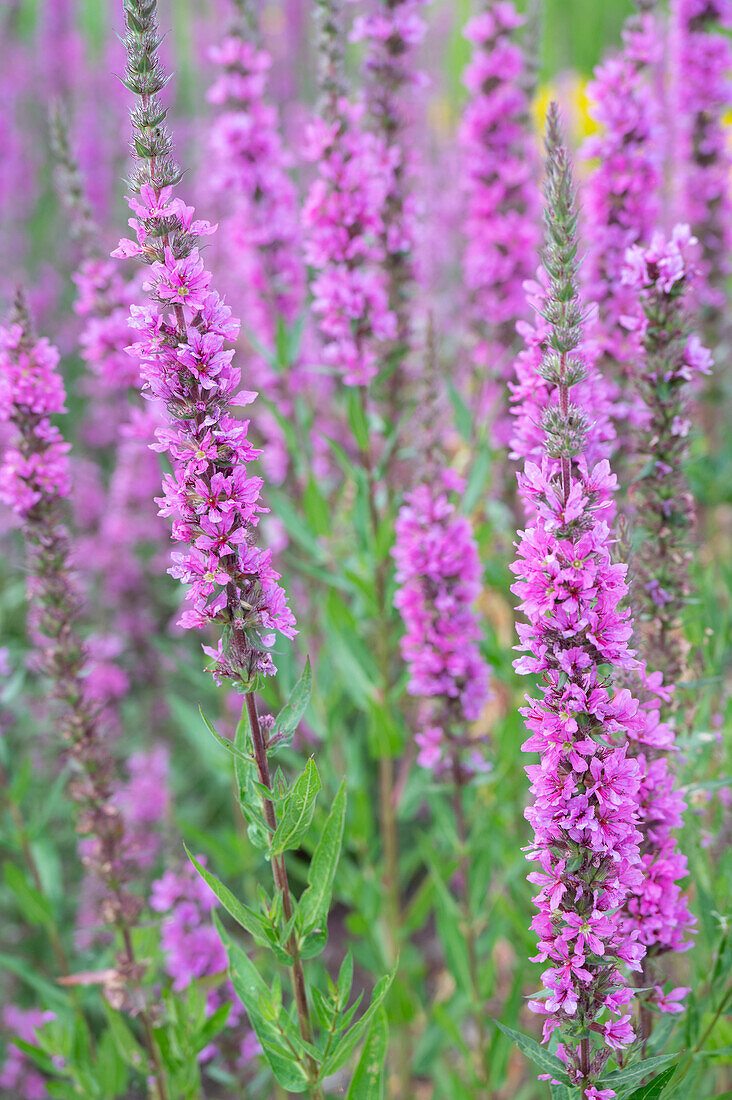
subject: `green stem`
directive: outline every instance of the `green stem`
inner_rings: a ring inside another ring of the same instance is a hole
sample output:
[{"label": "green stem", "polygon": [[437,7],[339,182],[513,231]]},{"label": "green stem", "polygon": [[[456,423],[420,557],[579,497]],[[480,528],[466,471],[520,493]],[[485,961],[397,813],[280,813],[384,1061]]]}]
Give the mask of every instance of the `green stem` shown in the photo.
[{"label": "green stem", "polygon": [[471,890],[470,861],[467,841],[468,837],[463,800],[466,780],[457,746],[452,756],[453,790],[453,805],[459,844],[459,862],[458,869],[463,881],[461,904],[465,937],[470,971],[471,991],[474,1009],[473,1015],[478,1035],[478,1048],[476,1062],[476,1068],[481,1086],[488,1086],[488,1067],[486,1063],[487,1041],[482,1000],[480,994],[476,928],[471,905]]},{"label": "green stem", "polygon": [[[293,931],[286,947],[292,959],[291,976],[293,992],[301,1037],[309,1045],[313,1045],[313,1032],[303,967],[296,935]],[[253,752],[260,784],[271,791],[271,781],[265,741],[259,721],[255,696],[251,692],[246,695],[246,708],[252,739]],[[271,856],[273,876],[276,889],[281,893],[285,923],[289,922],[293,913],[292,901],[284,856]],[[319,1067],[309,1053],[305,1058],[312,1100],[324,1100],[324,1093],[318,1081]],[[278,826],[273,802],[263,796],[262,804],[266,822],[271,836]]]}]

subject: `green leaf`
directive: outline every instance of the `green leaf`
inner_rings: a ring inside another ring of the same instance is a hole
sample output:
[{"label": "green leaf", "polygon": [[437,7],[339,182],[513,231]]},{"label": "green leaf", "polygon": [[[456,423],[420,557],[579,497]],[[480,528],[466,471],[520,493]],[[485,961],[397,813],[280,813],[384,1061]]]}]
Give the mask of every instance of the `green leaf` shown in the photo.
[{"label": "green leaf", "polygon": [[231,1002],[224,1002],[204,1023],[197,1036],[197,1046],[202,1050],[225,1028],[231,1006]]},{"label": "green leaf", "polygon": [[282,816],[271,842],[271,851],[273,855],[279,855],[288,850],[296,849],[303,837],[310,827],[312,821],[317,794],[321,788],[321,781],[312,756],[308,761],[304,770],[295,782],[287,797]]},{"label": "green leaf", "polygon": [[296,1093],[305,1092],[308,1088],[308,1078],[296,1054],[287,1044],[287,1040],[297,1048],[300,1044],[288,1016],[280,1012],[279,1019],[275,1023],[262,1008],[272,1001],[272,993],[246,954],[228,935],[215,912],[214,922],[228,954],[230,966],[230,977],[235,991],[245,1008],[274,1075],[283,1088]]},{"label": "green leaf", "polygon": [[361,451],[367,451],[370,443],[369,427],[364,407],[363,397],[359,387],[349,387],[347,391],[347,407],[348,421],[354,438]]},{"label": "green leaf", "polygon": [[0,953],[0,968],[11,972],[24,981],[39,994],[43,1006],[60,1012],[66,1009],[69,1004],[68,994],[63,990],[40,976],[30,965],[20,958]]},{"label": "green leaf", "polygon": [[322,1075],[327,1077],[342,1067],[349,1059],[353,1051],[366,1031],[389,991],[396,973],[397,963],[391,972],[379,980],[374,988],[369,1006],[362,1015],[342,1037],[323,1066]]},{"label": "green leaf", "polygon": [[109,1032],[115,1044],[117,1050],[124,1063],[139,1070],[143,1070],[146,1064],[146,1056],[121,1014],[115,1010],[102,997],[102,1002],[109,1028]]},{"label": "green leaf", "polygon": [[307,658],[303,672],[290,694],[288,701],[277,716],[272,733],[272,738],[277,737],[279,743],[289,744],[307,708],[310,699],[312,688],[312,676],[309,658]]},{"label": "green leaf", "polygon": [[472,415],[462,396],[450,380],[448,382],[448,391],[450,400],[453,407],[455,424],[464,441],[469,442],[472,432]]},{"label": "green leaf", "polygon": [[321,953],[327,942],[327,930],[317,930],[307,934],[303,939],[300,945],[299,952],[301,959],[307,959],[315,957]]},{"label": "green leaf", "polygon": [[475,456],[470,472],[466,488],[461,505],[461,510],[465,513],[470,513],[474,508],[485,491],[488,483],[492,462],[492,457],[487,446],[484,446]]},{"label": "green leaf", "polygon": [[635,1091],[626,1100],[656,1100],[660,1097],[666,1086],[671,1080],[674,1075],[676,1070],[676,1066],[671,1066],[652,1080]]},{"label": "green leaf", "polygon": [[244,761],[248,766],[251,762],[249,757],[241,751],[234,742],[220,735],[199,706],[199,712],[203,721],[211,734],[220,745],[225,748],[228,753],[234,757]]},{"label": "green leaf", "polygon": [[53,925],[53,913],[48,899],[34,886],[27,881],[23,872],[14,863],[6,862],[4,866],[4,879],[6,884],[15,896],[22,914],[30,923],[43,925],[47,927]]},{"label": "green leaf", "polygon": [[266,933],[267,926],[260,916],[253,910],[242,904],[228,888],[214,875],[205,868],[191,853],[184,843],[185,850],[189,859],[200,876],[209,887],[226,910],[242,928],[248,931],[258,945],[271,947],[271,943]]},{"label": "green leaf", "polygon": [[552,1100],[572,1100],[573,1094],[577,1096],[577,1090],[572,1090],[563,1084],[550,1084],[550,1089]]},{"label": "green leaf", "polygon": [[536,1041],[525,1035],[510,1028],[494,1019],[494,1022],[500,1030],[516,1044],[520,1051],[545,1073],[549,1073],[555,1079],[565,1085],[571,1084],[563,1063],[556,1057],[539,1045]]},{"label": "green leaf", "polygon": [[616,1090],[633,1085],[652,1072],[667,1064],[672,1060],[677,1060],[682,1052],[677,1052],[669,1054],[658,1056],[642,1060],[626,1068],[612,1072],[603,1079],[603,1084]]},{"label": "green leaf", "polygon": [[331,507],[327,499],[321,492],[315,479],[311,475],[308,479],[303,493],[302,502],[306,517],[311,528],[319,538],[330,533],[332,525]]},{"label": "green leaf", "polygon": [[385,1010],[381,1007],[375,1014],[368,1033],[360,1059],[351,1081],[346,1100],[383,1100],[385,1080],[384,1065],[388,1048],[388,1024]]},{"label": "green leaf", "polygon": [[326,927],[334,879],[342,845],[346,807],[346,787],[344,779],[338,790],[312,858],[308,872],[308,885],[300,900],[300,908],[303,918],[303,925],[305,933]]}]

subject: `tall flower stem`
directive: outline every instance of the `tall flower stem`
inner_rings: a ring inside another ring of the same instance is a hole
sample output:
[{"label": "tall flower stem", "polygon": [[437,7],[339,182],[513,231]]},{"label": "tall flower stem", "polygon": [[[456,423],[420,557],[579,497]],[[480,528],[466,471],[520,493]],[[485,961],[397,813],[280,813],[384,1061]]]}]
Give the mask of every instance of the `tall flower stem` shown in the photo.
[{"label": "tall flower stem", "polygon": [[[306,1043],[313,1044],[313,1033],[305,977],[296,937],[293,932],[288,942],[287,949],[292,958],[291,979],[301,1037]],[[245,704],[251,735],[253,752],[260,784],[271,791],[271,780],[265,740],[260,725],[254,692],[246,694]],[[273,877],[276,889],[281,893],[285,923],[289,923],[293,914],[293,907],[284,855],[271,857]],[[307,1063],[311,1083],[310,1090],[313,1100],[323,1100],[323,1089],[317,1081],[317,1066],[308,1054]],[[262,804],[266,822],[272,835],[277,829],[277,821],[273,801],[262,796]]]},{"label": "tall flower stem", "polygon": [[471,992],[474,1005],[474,1017],[477,1033],[478,1049],[476,1059],[476,1068],[482,1084],[487,1087],[488,1079],[486,1058],[487,1052],[487,1035],[485,1027],[482,999],[480,994],[476,923],[471,900],[471,866],[464,801],[467,778],[462,762],[459,748],[455,747],[452,754],[452,798],[459,848],[458,872],[462,880],[461,902],[465,938],[470,970]]},{"label": "tall flower stem", "polygon": [[[399,877],[399,846],[395,796],[394,759],[388,751],[380,753],[378,760],[379,819],[384,861],[383,872],[384,893],[387,899],[387,920],[386,925],[389,959],[389,965],[395,964],[399,951],[400,930],[403,922]],[[367,479],[369,512],[373,538],[376,545],[381,522],[377,494],[377,481],[370,439],[366,445],[364,460]],[[378,665],[384,706],[388,706],[391,683],[391,667],[389,637],[386,629],[380,629],[376,640]],[[384,625],[392,615],[387,603],[387,559],[383,558],[376,563],[374,578],[376,601],[380,621]],[[363,417],[367,418],[368,402],[368,388],[361,385],[359,392]]]},{"label": "tall flower stem", "polygon": [[136,957],[131,932],[140,910],[140,900],[127,889],[124,822],[112,799],[114,766],[104,739],[98,708],[86,691],[84,674],[88,657],[77,627],[80,602],[71,566],[71,542],[63,521],[61,505],[69,490],[68,447],[49,417],[64,411],[64,387],[57,372],[58,354],[46,340],[35,340],[23,297],[18,295],[13,323],[0,332],[0,366],[9,396],[4,414],[17,434],[4,456],[3,499],[22,520],[28,561],[30,630],[60,718],[59,729],[75,775],[69,785],[69,795],[77,807],[77,831],[93,843],[85,860],[104,885],[106,892],[102,905],[102,917],[120,936],[123,947],[106,991],[109,998],[140,1018],[159,1100],[167,1100],[165,1074],[141,986],[144,969]]}]

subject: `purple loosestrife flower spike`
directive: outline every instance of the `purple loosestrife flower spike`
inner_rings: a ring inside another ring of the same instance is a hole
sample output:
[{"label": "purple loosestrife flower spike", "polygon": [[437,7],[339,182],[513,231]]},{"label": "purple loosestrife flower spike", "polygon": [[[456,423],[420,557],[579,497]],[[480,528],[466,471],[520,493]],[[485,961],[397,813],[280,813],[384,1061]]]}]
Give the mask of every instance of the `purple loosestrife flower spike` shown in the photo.
[{"label": "purple loosestrife flower spike", "polygon": [[[588,333],[598,345],[600,371],[625,391],[636,344],[621,323],[632,297],[620,278],[626,250],[632,244],[649,238],[660,214],[662,128],[661,115],[652,76],[660,60],[661,42],[655,15],[647,10],[629,18],[623,33],[623,51],[599,65],[587,90],[593,105],[591,113],[602,129],[586,140],[581,155],[593,165],[584,188],[584,236],[589,244],[584,279],[586,297],[599,308]],[[628,396],[624,405],[615,404],[618,421],[638,419],[638,401]]]},{"label": "purple loosestrife flower spike", "polygon": [[651,1005],[661,1012],[682,1012],[681,999],[688,990],[678,988],[670,998],[662,993],[663,977],[655,960],[667,952],[686,950],[691,944],[684,938],[695,923],[679,884],[688,871],[685,857],[679,852],[673,830],[681,825],[685,803],[675,784],[670,765],[675,725],[681,718],[690,729],[693,713],[692,703],[680,704],[678,689],[687,672],[687,643],[679,618],[689,594],[689,536],[694,526],[694,503],[685,474],[690,423],[686,406],[690,384],[711,369],[711,355],[689,331],[682,307],[692,277],[688,254],[695,243],[687,225],[676,226],[668,240],[657,231],[648,247],[634,246],[627,251],[623,281],[636,297],[635,311],[625,320],[640,342],[634,378],[648,415],[635,438],[636,459],[641,469],[630,489],[633,527],[639,538],[634,561],[633,606],[636,613],[637,642],[651,667],[664,669],[665,685],[660,672],[649,675],[644,665],[639,669],[642,687],[640,714],[645,717],[645,728],[628,734],[628,748],[641,767],[639,827],[642,833],[643,881],[624,902],[625,929],[636,931],[647,952],[638,980],[640,1008],[639,1035],[645,1041],[652,1031]]},{"label": "purple loosestrife flower spike", "polygon": [[[312,283],[313,307],[324,342],[324,360],[340,373],[346,386],[367,386],[377,374],[382,356],[396,335],[396,318],[389,305],[389,285],[385,269],[387,255],[385,243],[386,225],[384,212],[392,184],[395,162],[383,139],[364,128],[364,106],[350,103],[340,82],[336,61],[321,68],[326,80],[321,89],[321,113],[307,129],[305,156],[317,164],[317,175],[311,186],[302,211],[306,260],[315,274]],[[327,0],[317,6],[322,25],[321,50],[327,58],[337,54],[330,41],[341,33],[338,0]]]},{"label": "purple loosestrife flower spike", "polygon": [[524,495],[533,503],[534,519],[519,536],[514,589],[527,622],[517,625],[522,655],[514,664],[518,674],[539,674],[540,698],[528,698],[523,712],[530,735],[523,750],[540,754],[540,763],[527,766],[534,801],[525,814],[535,832],[528,858],[540,865],[528,878],[540,888],[534,900],[539,910],[531,925],[540,937],[538,959],[550,963],[542,976],[543,994],[531,1002],[532,1009],[545,1015],[544,1039],[561,1029],[561,1053],[572,1081],[591,1096],[612,1048],[622,1048],[635,1039],[627,1008],[634,995],[621,968],[639,970],[644,951],[636,933],[624,929],[617,909],[641,880],[638,817],[639,766],[617,740],[636,719],[638,704],[627,690],[613,690],[610,672],[637,667],[629,645],[633,627],[622,604],[627,594],[626,567],[611,560],[612,539],[606,520],[616,483],[606,459],[589,468],[585,455],[587,416],[570,398],[570,391],[584,376],[584,365],[576,350],[581,346],[583,311],[578,296],[577,217],[570,165],[560,137],[557,108],[553,104],[548,116],[545,196],[547,292],[543,307],[548,329],[541,369],[548,386],[557,391],[557,403],[544,409],[545,453],[539,463],[527,459],[520,480]]},{"label": "purple loosestrife flower spike", "polygon": [[419,11],[428,0],[381,0],[372,14],[356,18],[351,35],[353,41],[366,41],[369,47],[365,63],[368,80],[368,104],[375,132],[384,143],[392,169],[383,209],[382,241],[389,307],[395,319],[396,326],[389,350],[390,373],[387,388],[390,421],[395,422],[403,410],[405,370],[412,334],[411,299],[415,281],[416,201],[412,182],[415,172],[407,131],[408,125],[407,106],[409,90],[424,83],[423,74],[414,66],[414,53],[424,36],[427,27]]},{"label": "purple loosestrife flower spike", "polygon": [[114,800],[114,766],[96,702],[90,696],[85,677],[87,655],[76,628],[81,605],[72,572],[70,539],[63,521],[63,502],[70,490],[69,447],[50,418],[65,411],[65,392],[58,369],[59,353],[46,339],[34,339],[25,305],[19,297],[15,318],[9,325],[0,327],[0,417],[14,429],[14,438],[6,450],[0,470],[0,501],[11,508],[20,520],[28,558],[29,626],[40,668],[48,679],[59,713],[59,730],[75,773],[68,790],[79,809],[77,828],[84,839],[83,854],[85,865],[106,887],[100,907],[102,921],[120,932],[124,942],[113,983],[105,991],[114,1004],[134,1013],[145,1010],[139,985],[143,970],[135,960],[129,933],[143,902],[128,890],[129,877],[134,870],[128,858],[123,817]]},{"label": "purple loosestrife flower spike", "polygon": [[680,221],[689,223],[702,248],[696,292],[704,311],[705,330],[714,341],[720,338],[719,328],[726,303],[726,282],[731,270],[732,238],[732,196],[729,191],[732,166],[725,116],[732,106],[732,88],[728,77],[732,66],[732,46],[728,37],[716,31],[732,29],[732,0],[671,0],[671,16],[675,71],[676,152],[679,169],[677,215]]},{"label": "purple loosestrife flower spike", "polygon": [[[394,600],[407,630],[401,641],[402,654],[409,670],[408,692],[424,701],[416,740],[420,750],[417,763],[441,774],[453,768],[453,757],[475,744],[466,733],[466,725],[477,720],[488,697],[488,668],[479,651],[480,628],[473,608],[481,588],[481,568],[470,519],[458,514],[449,492],[463,490],[461,479],[448,469],[431,471],[425,481],[407,494],[396,521],[394,555],[398,588]],[[480,770],[486,767],[478,751],[470,761]]]},{"label": "purple loosestrife flower spike", "polygon": [[687,676],[688,645],[679,619],[689,596],[690,537],[695,528],[695,506],[685,469],[688,460],[691,423],[688,405],[691,385],[712,370],[711,354],[690,331],[684,312],[684,300],[694,279],[689,254],[696,242],[687,225],[678,225],[667,240],[657,231],[648,247],[634,246],[627,253],[622,282],[636,297],[636,308],[626,322],[639,338],[641,346],[634,377],[649,418],[637,436],[636,447],[642,469],[630,488],[634,526],[640,537],[635,559],[634,607],[640,620],[638,628],[644,654],[651,667],[663,669],[666,681],[677,684]]},{"label": "purple loosestrife flower spike", "polygon": [[237,338],[239,323],[214,289],[197,246],[198,238],[216,231],[208,222],[194,220],[194,209],[171,195],[180,173],[172,157],[172,142],[164,123],[166,112],[157,94],[167,82],[156,54],[160,41],[153,0],[126,0],[127,85],[140,99],[132,115],[136,168],[131,182],[140,195],[129,197],[135,240],[123,240],[113,256],[138,256],[152,269],[145,285],[150,302],[131,309],[130,324],[139,336],[130,351],[140,359],[145,392],[164,404],[170,425],[156,429],[154,449],[168,453],[173,469],[164,479],[159,514],[173,517],[173,539],[186,548],[174,553],[170,573],[187,585],[186,598],[189,605],[178,621],[184,628],[200,628],[216,622],[223,633],[216,649],[210,652],[214,677],[230,680],[245,692],[254,689],[260,677],[276,672],[269,650],[277,631],[292,638],[296,624],[268,552],[257,548],[252,537],[264,508],[260,502],[262,480],[248,473],[248,465],[260,455],[247,438],[248,422],[233,416],[232,406],[248,405],[257,394],[239,390],[241,372],[232,362],[234,352],[225,346]]},{"label": "purple loosestrife flower spike", "polygon": [[499,400],[499,428],[505,442],[505,385],[512,373],[517,321],[525,317],[527,307],[523,284],[533,273],[540,235],[539,205],[537,198],[538,158],[529,124],[529,102],[526,90],[526,68],[523,52],[514,35],[524,21],[510,2],[493,3],[467,24],[464,35],[473,45],[473,56],[463,78],[470,95],[459,130],[465,203],[463,272],[470,301],[471,323],[476,343],[472,357],[481,389],[480,408]]},{"label": "purple loosestrife flower spike", "polygon": [[[146,390],[167,407],[170,426],[156,430],[156,449],[167,451],[174,471],[165,477],[160,513],[173,516],[173,538],[187,547],[174,555],[172,573],[188,585],[188,608],[178,621],[185,629],[217,623],[223,631],[217,649],[211,651],[214,678],[231,680],[246,696],[252,753],[261,787],[272,789],[265,733],[259,721],[254,692],[261,678],[276,672],[269,650],[277,632],[291,638],[297,631],[269,553],[256,547],[253,536],[263,508],[260,502],[262,479],[248,475],[248,464],[260,454],[247,439],[248,422],[234,417],[230,406],[251,404],[257,394],[238,390],[241,372],[232,364],[233,350],[225,346],[236,339],[240,326],[215,290],[197,247],[198,238],[216,231],[207,221],[194,221],[194,210],[171,194],[180,172],[172,160],[171,139],[164,125],[166,112],[158,96],[166,80],[156,55],[160,43],[155,0],[125,0],[127,63],[127,85],[139,98],[139,106],[132,112],[133,146],[138,163],[133,180],[140,193],[127,199],[136,217],[129,220],[137,240],[122,240],[115,256],[138,256],[151,267],[148,304],[132,309],[131,324],[140,334],[132,350],[141,360]],[[312,1022],[284,855],[270,856],[275,887],[282,900],[283,923],[291,925],[286,946],[301,1038],[309,1045],[313,1042]],[[312,1100],[324,1100],[316,1063],[308,1052],[303,1058]],[[275,834],[277,822],[273,801],[263,793],[262,806],[268,831]]]}]

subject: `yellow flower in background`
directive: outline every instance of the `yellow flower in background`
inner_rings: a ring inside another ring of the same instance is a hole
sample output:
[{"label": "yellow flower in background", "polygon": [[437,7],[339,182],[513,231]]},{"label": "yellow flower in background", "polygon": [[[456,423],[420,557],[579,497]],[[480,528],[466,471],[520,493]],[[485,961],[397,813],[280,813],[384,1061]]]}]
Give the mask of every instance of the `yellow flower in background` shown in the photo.
[{"label": "yellow flower in background", "polygon": [[590,80],[574,72],[567,72],[560,75],[554,80],[539,87],[532,104],[532,116],[535,129],[540,136],[544,131],[546,115],[550,102],[556,100],[560,106],[570,144],[575,147],[579,146],[585,138],[599,129],[598,125],[590,115],[591,101],[587,91]]}]

